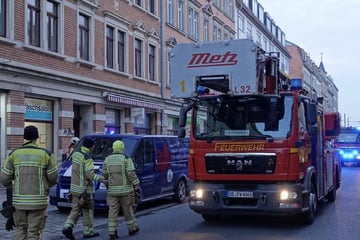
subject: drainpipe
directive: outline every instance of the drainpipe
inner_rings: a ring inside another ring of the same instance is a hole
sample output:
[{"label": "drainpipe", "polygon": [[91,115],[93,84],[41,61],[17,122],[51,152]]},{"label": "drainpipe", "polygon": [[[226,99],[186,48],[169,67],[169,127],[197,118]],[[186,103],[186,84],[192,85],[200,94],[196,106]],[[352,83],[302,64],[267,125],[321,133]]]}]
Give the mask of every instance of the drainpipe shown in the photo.
[{"label": "drainpipe", "polygon": [[[160,3],[160,41],[161,47],[160,45],[161,53],[160,61],[161,73],[160,79],[161,83],[161,98],[164,100],[166,96],[165,94],[166,80],[166,68],[167,64],[166,59],[166,53],[165,32],[165,23],[166,19],[165,12],[165,5],[166,1],[161,0]],[[161,134],[166,134],[164,133],[165,119],[165,109],[161,109]]]}]

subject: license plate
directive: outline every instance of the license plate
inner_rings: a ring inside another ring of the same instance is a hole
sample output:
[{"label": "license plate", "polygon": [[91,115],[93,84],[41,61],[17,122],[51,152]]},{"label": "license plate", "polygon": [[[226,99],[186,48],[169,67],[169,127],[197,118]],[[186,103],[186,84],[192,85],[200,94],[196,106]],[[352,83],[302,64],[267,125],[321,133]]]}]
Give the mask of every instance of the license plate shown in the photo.
[{"label": "license plate", "polygon": [[232,198],[253,198],[253,192],[247,191],[228,191],[227,193],[227,197]]}]

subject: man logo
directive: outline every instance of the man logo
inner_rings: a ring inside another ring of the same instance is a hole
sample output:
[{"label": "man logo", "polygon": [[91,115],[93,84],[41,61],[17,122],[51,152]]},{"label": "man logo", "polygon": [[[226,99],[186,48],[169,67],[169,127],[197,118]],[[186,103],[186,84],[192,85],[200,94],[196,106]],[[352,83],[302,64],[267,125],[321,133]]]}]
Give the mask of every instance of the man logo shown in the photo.
[{"label": "man logo", "polygon": [[245,165],[246,166],[251,166],[253,165],[252,160],[229,160],[228,158],[226,165],[228,166],[232,166],[236,167],[237,172],[238,171],[242,171]]}]

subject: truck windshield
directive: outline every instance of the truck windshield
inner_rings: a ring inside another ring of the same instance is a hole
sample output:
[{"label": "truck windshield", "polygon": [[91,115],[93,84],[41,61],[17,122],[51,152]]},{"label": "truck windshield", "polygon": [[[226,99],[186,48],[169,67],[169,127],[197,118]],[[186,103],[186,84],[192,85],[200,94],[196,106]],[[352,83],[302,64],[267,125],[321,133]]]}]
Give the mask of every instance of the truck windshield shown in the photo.
[{"label": "truck windshield", "polygon": [[275,102],[269,98],[253,97],[234,97],[216,96],[200,99],[194,110],[194,115],[195,123],[193,126],[194,137],[198,139],[218,139],[267,138],[286,138],[290,132],[291,128],[292,107],[293,101],[291,96],[284,96],[276,99]]},{"label": "truck windshield", "polygon": [[335,143],[355,143],[359,144],[360,142],[360,131],[356,129],[350,130],[352,129],[343,129],[345,130],[341,130],[340,134],[338,136],[335,141]]}]

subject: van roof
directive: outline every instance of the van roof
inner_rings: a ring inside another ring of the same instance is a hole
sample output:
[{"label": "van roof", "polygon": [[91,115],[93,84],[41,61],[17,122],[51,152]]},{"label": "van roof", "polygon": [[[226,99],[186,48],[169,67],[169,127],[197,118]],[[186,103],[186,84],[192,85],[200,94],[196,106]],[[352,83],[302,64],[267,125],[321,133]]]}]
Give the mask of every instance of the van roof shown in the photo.
[{"label": "van roof", "polygon": [[178,136],[172,135],[143,135],[125,134],[91,134],[83,136],[86,137],[95,138],[99,137],[116,138],[132,138],[136,139],[143,138],[178,138]]}]

